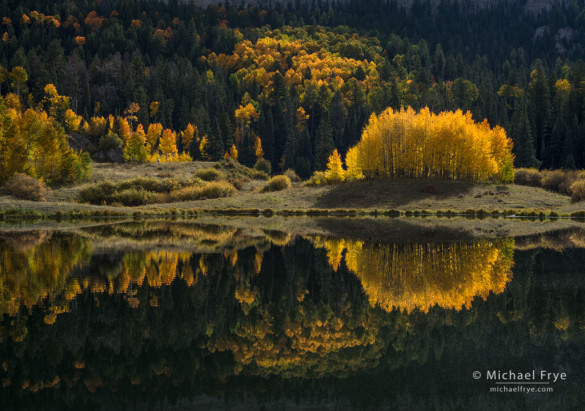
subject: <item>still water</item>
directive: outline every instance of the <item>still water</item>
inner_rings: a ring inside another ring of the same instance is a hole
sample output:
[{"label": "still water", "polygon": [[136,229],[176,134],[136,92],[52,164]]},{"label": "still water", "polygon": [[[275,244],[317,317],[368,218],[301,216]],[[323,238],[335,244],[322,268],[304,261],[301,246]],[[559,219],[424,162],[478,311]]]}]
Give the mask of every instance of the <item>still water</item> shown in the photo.
[{"label": "still water", "polygon": [[[536,237],[474,238],[470,236],[402,236],[404,240],[289,233],[285,230],[184,222],[156,221],[131,221],[57,229],[16,229],[0,231],[0,409],[15,409],[202,409],[339,409],[544,410],[585,409],[585,235],[577,229]],[[527,389],[550,391],[526,393]]]}]

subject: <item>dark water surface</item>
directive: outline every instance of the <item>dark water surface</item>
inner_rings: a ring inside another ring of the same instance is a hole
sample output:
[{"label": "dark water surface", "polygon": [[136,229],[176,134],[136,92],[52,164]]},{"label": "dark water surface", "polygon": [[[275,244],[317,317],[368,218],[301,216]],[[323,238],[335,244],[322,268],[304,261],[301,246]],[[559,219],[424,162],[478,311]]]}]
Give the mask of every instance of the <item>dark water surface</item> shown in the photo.
[{"label": "dark water surface", "polygon": [[[536,410],[585,410],[585,235],[575,232],[561,234],[557,242],[507,238],[485,239],[405,236],[403,241],[356,240],[349,237],[301,236],[274,229],[249,229],[192,222],[135,222],[96,224],[72,230],[45,229],[0,231],[0,409],[176,409],[271,409]],[[492,392],[496,390],[546,390],[553,392]],[[558,373],[557,382],[542,371]]]}]

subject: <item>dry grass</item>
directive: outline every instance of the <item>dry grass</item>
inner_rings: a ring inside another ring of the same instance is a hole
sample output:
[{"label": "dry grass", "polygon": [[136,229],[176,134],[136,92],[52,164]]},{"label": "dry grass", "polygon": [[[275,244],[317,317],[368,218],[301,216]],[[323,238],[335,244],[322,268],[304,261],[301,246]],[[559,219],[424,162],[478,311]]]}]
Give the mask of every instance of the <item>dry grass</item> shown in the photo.
[{"label": "dry grass", "polygon": [[[196,196],[199,200],[185,200],[180,203],[152,205],[152,201],[139,210],[147,211],[154,208],[213,209],[271,209],[275,211],[285,210],[336,209],[394,210],[450,210],[463,211],[468,209],[481,210],[515,210],[528,209],[552,211],[559,213],[570,213],[583,209],[579,203],[571,204],[570,197],[535,187],[512,185],[478,184],[430,179],[417,180],[409,179],[349,182],[344,184],[311,187],[296,182],[291,189],[269,192],[261,192],[266,182],[244,177],[249,181],[242,182],[241,189],[232,196],[219,199]],[[193,163],[141,164],[137,165],[95,164],[96,172],[92,180],[101,182],[109,180],[116,184],[138,175],[160,181],[167,179],[174,181],[184,180],[195,186],[198,182],[191,180],[197,170],[208,168],[216,163],[194,162]],[[46,213],[65,212],[69,210],[109,210],[117,212],[125,210],[114,203],[110,206],[82,204],[75,201],[80,192],[91,184],[87,183],[54,189],[51,193],[48,201],[44,203],[30,203],[7,196],[0,196],[0,209],[24,207]],[[238,174],[239,166],[228,163],[225,167],[220,163],[219,170],[229,177],[232,165]],[[126,196],[136,196],[140,193],[125,193]],[[183,199],[194,198],[184,194]],[[184,187],[179,187],[169,191],[176,191]],[[171,201],[180,201],[178,197]],[[204,183],[200,179],[198,185]]]},{"label": "dry grass", "polygon": [[158,203],[182,202],[206,199],[214,199],[228,197],[235,195],[237,192],[236,188],[231,184],[225,181],[212,181],[200,186],[189,186],[166,194],[162,194],[155,197],[153,202]]},{"label": "dry grass", "polygon": [[35,201],[46,201],[47,188],[43,182],[27,175],[23,174],[15,174],[14,176],[10,177],[4,187],[4,191],[8,194],[16,198],[21,199]]}]

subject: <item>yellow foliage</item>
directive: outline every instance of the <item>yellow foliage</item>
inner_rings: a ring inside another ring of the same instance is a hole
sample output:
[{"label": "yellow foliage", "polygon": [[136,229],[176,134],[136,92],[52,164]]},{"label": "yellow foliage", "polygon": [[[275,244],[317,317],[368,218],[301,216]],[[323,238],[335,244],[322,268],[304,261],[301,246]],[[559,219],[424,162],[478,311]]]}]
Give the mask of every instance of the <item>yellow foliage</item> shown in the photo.
[{"label": "yellow foliage", "polygon": [[504,291],[507,284],[512,278],[512,261],[513,243],[509,240],[499,240],[495,241],[481,240],[467,242],[437,243],[377,244],[358,241],[334,239],[315,239],[315,246],[326,248],[330,264],[337,271],[344,249],[346,266],[359,278],[372,306],[378,305],[388,311],[396,309],[410,313],[416,309],[426,312],[433,306],[459,310],[464,307],[469,308],[476,297],[486,299],[490,293],[498,294]]},{"label": "yellow foliage", "polygon": [[189,151],[189,147],[194,138],[198,133],[197,128],[191,124],[189,123],[181,134],[181,141],[183,148],[184,153]]},{"label": "yellow foliage", "polygon": [[390,107],[379,115],[373,114],[363,132],[361,140],[349,157],[348,171],[351,176],[363,174],[367,176],[391,178],[408,177],[435,177],[473,181],[511,181],[513,177],[512,161],[513,163],[512,142],[501,127],[496,127],[492,129],[486,121],[479,124],[474,122],[470,113],[463,114],[460,110],[453,112],[445,112],[435,115],[426,108],[417,113],[410,108],[394,112]]},{"label": "yellow foliage", "polygon": [[261,140],[257,135],[254,140],[254,149],[255,155],[257,159],[262,159],[264,155],[263,149],[262,147]]},{"label": "yellow foliage", "polygon": [[230,149],[228,157],[234,160],[235,161],[237,161],[238,157],[238,152],[236,147],[233,143]]},{"label": "yellow foliage", "polygon": [[178,150],[176,144],[176,134],[172,131],[168,129],[165,129],[162,134],[160,141],[159,151],[166,161],[171,161],[178,156]]},{"label": "yellow foliage", "polygon": [[343,170],[341,158],[336,148],[329,158],[325,175],[328,182],[335,183],[341,182],[345,180],[345,171]]}]

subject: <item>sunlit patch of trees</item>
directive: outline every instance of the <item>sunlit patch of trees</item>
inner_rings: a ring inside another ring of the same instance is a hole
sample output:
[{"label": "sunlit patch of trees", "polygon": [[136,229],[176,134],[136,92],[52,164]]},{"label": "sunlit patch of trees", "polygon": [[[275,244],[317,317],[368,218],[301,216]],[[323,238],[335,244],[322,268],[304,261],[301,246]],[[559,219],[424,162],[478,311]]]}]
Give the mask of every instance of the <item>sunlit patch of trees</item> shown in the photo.
[{"label": "sunlit patch of trees", "polygon": [[0,182],[4,181],[14,174],[19,173],[27,174],[51,184],[78,181],[87,176],[91,171],[91,161],[87,153],[77,153],[70,147],[63,123],[76,117],[69,108],[69,98],[58,95],[54,86],[49,84],[45,88],[44,107],[25,109],[23,103],[18,95],[10,93],[0,99]]},{"label": "sunlit patch of trees", "polygon": [[475,298],[487,299],[490,294],[501,294],[512,279],[513,251],[513,242],[509,240],[481,240],[466,242],[395,244],[374,244],[342,239],[321,239],[316,241],[316,245],[326,248],[330,265],[337,271],[343,258],[346,265],[360,280],[372,306],[378,305],[388,311],[397,310],[408,312],[416,310],[427,312],[435,305],[442,308],[460,310],[464,307],[468,309]]},{"label": "sunlit patch of trees", "polygon": [[340,182],[346,179],[377,178],[420,178],[431,177],[471,181],[486,181],[509,182],[513,180],[513,163],[512,142],[501,127],[491,128],[487,122],[477,123],[473,120],[470,113],[464,114],[460,111],[434,114],[426,108],[417,113],[411,108],[395,111],[390,108],[378,115],[373,114],[363,132],[362,137],[356,146],[351,148],[346,155],[347,170],[343,169],[340,157],[336,149],[330,157],[325,177],[328,182]]}]

